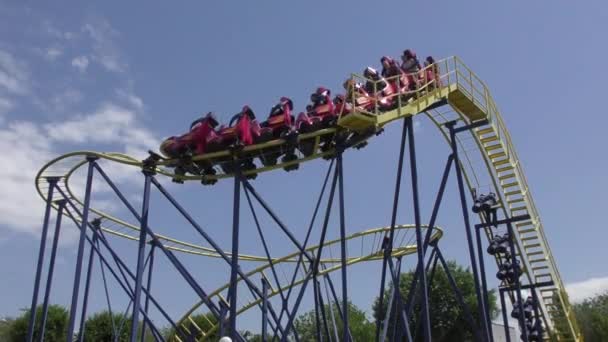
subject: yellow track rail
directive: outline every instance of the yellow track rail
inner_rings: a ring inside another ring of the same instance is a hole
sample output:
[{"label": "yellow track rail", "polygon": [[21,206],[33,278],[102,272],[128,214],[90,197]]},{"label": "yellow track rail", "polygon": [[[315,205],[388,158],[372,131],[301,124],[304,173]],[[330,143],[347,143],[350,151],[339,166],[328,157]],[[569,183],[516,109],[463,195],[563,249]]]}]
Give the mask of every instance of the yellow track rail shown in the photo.
[{"label": "yellow track rail", "polygon": [[[554,286],[541,289],[541,312],[547,323],[552,338],[562,341],[581,340],[581,335],[554,259],[545,236],[544,229],[521,165],[507,129],[487,86],[456,56],[436,62],[441,72],[441,86],[433,88],[431,84],[426,84],[415,92],[413,101],[399,103],[398,108],[389,112],[368,112],[360,111],[339,118],[337,129],[327,129],[299,136],[299,141],[312,140],[317,147],[324,135],[333,135],[338,130],[347,129],[361,132],[371,128],[378,129],[393,121],[423,113],[437,126],[449,143],[449,136],[444,123],[454,120],[460,120],[466,123],[487,119],[489,123],[468,134],[461,134],[457,139],[461,154],[461,164],[470,190],[478,189],[483,192],[493,191],[501,196],[500,206],[504,214],[516,216],[528,214],[532,219],[515,224],[517,248],[528,282],[538,282],[553,281]],[[46,164],[37,175],[35,183],[40,196],[45,200],[47,184],[46,177],[60,176],[60,187],[66,191],[73,200],[81,205],[80,200],[74,195],[70,186],[70,178],[75,171],[85,164],[87,156],[96,156],[104,160],[141,168],[141,162],[123,154],[80,151],[61,156]],[[104,231],[121,237],[136,240],[138,235],[138,225],[114,217],[98,209],[92,209],[96,214],[105,219]],[[172,250],[213,257],[219,257],[211,248],[161,236],[161,240]],[[332,150],[289,162],[247,171],[245,175],[267,172],[297,163],[302,163],[333,154]],[[206,176],[176,175],[166,166],[176,161],[161,161],[157,169],[158,173],[181,180],[200,180]],[[282,139],[246,147],[239,155],[262,153],[265,149],[286,144]],[[240,158],[228,150],[216,153],[194,157],[194,161],[227,157]],[[266,262],[264,257],[248,255],[239,255],[240,260]],[[220,174],[207,179],[231,178],[231,174]],[[448,105],[433,108],[447,100]],[[362,77],[353,74],[354,80]],[[293,257],[287,260],[295,261]]]},{"label": "yellow track rail", "polygon": [[[346,240],[354,244],[358,244],[355,240],[362,240],[373,236],[378,238],[378,244],[367,253],[362,252],[355,256],[351,255],[347,258],[347,267],[358,263],[383,259],[383,252],[380,242],[386,233],[390,231],[390,227],[371,229],[348,236]],[[294,282],[282,284],[278,287],[272,287],[274,283],[266,273],[270,268],[270,264],[265,264],[245,274],[250,279],[259,284],[263,277],[272,285],[268,294],[269,299],[278,295],[281,291],[285,292],[302,284],[307,276],[310,270],[302,268]],[[200,300],[176,323],[190,333],[193,328],[197,330],[195,336],[199,336],[203,340],[218,329],[219,325],[214,322],[209,321],[210,328],[205,330],[198,326],[192,318],[198,309],[204,306],[204,302]],[[341,269],[340,258],[323,259],[320,266],[319,277]],[[400,257],[416,253],[417,248],[415,243],[395,246],[392,253],[392,257]],[[262,299],[250,296],[236,309],[239,315],[260,304]],[[215,302],[221,301],[228,305],[228,301],[224,298],[222,292],[226,293],[231,283],[227,283],[209,294],[209,298]],[[284,263],[294,259],[300,255],[299,251],[273,261],[274,267],[279,267]],[[439,227],[434,227],[430,242],[438,241],[444,233]],[[397,236],[401,231],[415,229],[415,225],[399,225],[395,227]],[[340,238],[325,243],[323,246],[327,254],[327,249],[340,243]],[[242,278],[239,277],[237,281],[243,287],[237,291],[241,295],[248,295],[246,285],[242,284]],[[314,256],[320,246],[316,245],[305,249]],[[427,225],[422,225],[423,230],[429,229]],[[178,341],[182,341],[178,337],[174,337]]]}]

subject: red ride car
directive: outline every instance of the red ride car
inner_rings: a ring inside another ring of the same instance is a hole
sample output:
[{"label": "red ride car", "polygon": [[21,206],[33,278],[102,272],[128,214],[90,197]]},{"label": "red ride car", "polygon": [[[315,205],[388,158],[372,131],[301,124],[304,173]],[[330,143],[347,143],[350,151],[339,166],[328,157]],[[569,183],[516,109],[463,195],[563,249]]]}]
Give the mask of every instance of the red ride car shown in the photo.
[{"label": "red ride car", "polygon": [[[297,159],[295,152],[295,142],[297,137],[297,133],[294,125],[295,121],[291,112],[293,109],[293,104],[292,100],[286,97],[282,97],[277,105],[272,107],[267,120],[261,124],[261,131],[256,143],[263,143],[277,139],[285,139],[287,142],[279,146],[265,148],[263,152],[258,156],[264,166],[271,166],[276,165],[279,157],[283,154],[282,162],[292,161]],[[290,171],[298,168],[298,164],[285,166],[285,170]]]},{"label": "red ride car", "polygon": [[189,132],[178,137],[174,136],[168,138],[160,144],[160,150],[163,155],[168,158],[180,158],[187,154],[197,155],[205,153],[209,141],[216,139],[217,135],[214,128],[218,126],[218,122],[213,113],[209,112],[203,117],[197,120],[192,123]]}]

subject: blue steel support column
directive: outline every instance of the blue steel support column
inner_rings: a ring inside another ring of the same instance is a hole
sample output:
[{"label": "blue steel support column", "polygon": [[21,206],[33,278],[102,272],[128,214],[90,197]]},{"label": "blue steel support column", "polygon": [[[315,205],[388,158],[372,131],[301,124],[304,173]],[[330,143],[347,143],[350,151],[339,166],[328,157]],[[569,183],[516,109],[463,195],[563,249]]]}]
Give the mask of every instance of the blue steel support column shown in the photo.
[{"label": "blue steel support column", "polygon": [[52,204],[53,192],[56,185],[60,177],[48,177],[47,180],[49,184],[46,201],[47,201],[43,222],[39,251],[37,267],[34,284],[34,287],[30,309],[29,325],[28,328],[27,342],[31,342],[33,339],[33,334],[35,323],[36,309],[38,297],[40,281],[45,252],[46,242],[48,231],[48,225],[50,217],[50,212]]},{"label": "blue steel support column", "polygon": [[317,284],[318,295],[319,305],[321,309],[321,316],[322,318],[324,331],[328,341],[331,342],[331,336],[329,330],[329,326],[327,320],[325,309],[325,305],[320,285],[318,279],[314,279]]},{"label": "blue steel support column", "polygon": [[233,339],[236,338],[236,329],[237,307],[238,304],[237,299],[237,279],[238,262],[239,244],[240,202],[240,195],[241,176],[240,165],[235,161],[233,211],[233,222],[232,241],[231,264],[230,289],[229,296],[230,312],[229,317],[230,335]]},{"label": "blue steel support column", "polygon": [[136,273],[136,281],[134,291],[134,296],[131,327],[130,342],[136,342],[139,323],[139,314],[141,303],[142,282],[143,280],[144,259],[146,244],[146,240],[148,225],[148,219],[150,195],[151,178],[154,174],[153,169],[144,169],[143,173],[145,177],[142,209],[140,225],[140,232],[138,250],[138,255]]},{"label": "blue steel support column", "polygon": [[89,164],[88,168],[85,193],[84,202],[81,220],[80,235],[77,254],[75,275],[72,295],[72,299],[70,311],[70,315],[67,333],[67,338],[68,342],[72,341],[72,337],[74,333],[75,322],[77,311],[82,265],[85,241],[87,236],[87,230],[89,210],[90,203],[93,174],[96,157],[92,156],[88,156],[87,159]]},{"label": "blue steel support column", "polygon": [[[426,255],[426,251],[430,240],[435,223],[443,198],[443,194],[444,194],[453,161],[453,155],[450,155],[446,164],[440,186],[435,201],[433,209],[430,220],[428,225],[428,229],[425,237],[425,241],[423,245],[423,254]],[[406,305],[408,316],[412,314],[413,307],[411,304],[414,299],[414,295],[416,291],[416,287],[418,280],[419,268],[423,265],[418,265],[416,269],[414,278],[410,286],[406,303]]]},{"label": "blue steel support column", "polygon": [[343,341],[348,342],[350,337],[349,332],[348,298],[347,274],[346,273],[347,269],[346,260],[346,232],[345,215],[344,200],[343,171],[342,152],[337,153],[337,168],[339,171],[339,198],[340,220],[340,234],[341,256],[341,265],[342,287],[343,317]]},{"label": "blue steel support column", "polygon": [[55,263],[57,249],[60,232],[62,217],[65,206],[65,200],[60,200],[56,202],[58,206],[56,220],[56,224],[51,252],[49,268],[43,304],[43,308],[42,313],[40,331],[38,338],[38,341],[43,341],[47,318],[48,310],[49,299],[50,295]]},{"label": "blue steel support column", "polygon": [[322,341],[321,330],[321,323],[319,315],[319,310],[318,291],[319,293],[318,284],[315,276],[313,279],[314,307],[315,319],[315,330],[316,337],[318,342]]},{"label": "blue steel support column", "polygon": [[[92,271],[93,264],[95,255],[95,249],[91,245],[86,274],[85,288],[84,292],[80,325],[79,332],[78,341],[83,341],[84,337],[85,323],[88,301]],[[98,231],[101,225],[101,220],[98,218],[92,221],[93,231],[93,235],[92,244],[95,244],[98,238]]]},{"label": "blue steel support column", "polygon": [[[480,271],[481,283],[482,281],[483,298],[482,305],[484,305],[484,311],[486,315],[484,318],[489,331],[489,340],[493,342],[493,336],[492,327],[489,309],[489,304],[487,284],[483,254],[481,242],[480,229],[485,229],[483,228],[475,227],[477,248],[477,252],[479,260]],[[489,217],[488,220],[489,223]]]},{"label": "blue steel support column", "polygon": [[[149,295],[150,291],[151,293],[152,277],[154,258],[155,244],[152,242],[149,257],[148,278],[146,287]],[[140,342],[145,342],[146,323],[145,319],[142,323],[142,327],[141,331]],[[144,311],[147,316],[149,308],[150,300],[150,296],[147,294],[146,298]]]},{"label": "blue steel support column", "polygon": [[338,183],[338,171],[336,167],[333,177],[326,209],[321,235],[318,246],[317,255],[313,260],[313,264],[311,268],[310,273],[304,280],[303,284],[302,284],[291,314],[288,314],[288,321],[285,327],[285,331],[281,342],[285,342],[291,328],[304,293],[308,284],[308,282],[313,276],[311,275],[317,275],[326,237],[327,229],[329,222],[333,202],[337,183]]},{"label": "blue steel support column", "polygon": [[219,327],[218,331],[220,336],[225,336],[225,322],[226,314],[228,310],[227,304],[224,301],[220,300],[218,304],[219,304],[220,310],[219,319],[218,321]]},{"label": "blue steel support column", "polygon": [[[463,178],[456,139],[456,133],[454,127],[456,122],[445,123],[450,132],[450,141],[454,159],[454,165],[456,172],[463,217],[464,221],[469,253],[475,284],[476,295],[479,301],[483,301],[483,297],[481,293],[481,287],[479,281],[479,274],[477,266],[477,261],[474,249],[470,223]],[[483,324],[482,325],[486,340],[490,340],[489,334],[489,330],[487,326],[486,321],[483,317],[486,317],[484,305],[479,305],[479,315]]]},{"label": "blue steel support column", "polygon": [[267,316],[268,294],[268,282],[264,276],[262,279],[263,307],[262,305],[262,341],[265,342],[267,341],[267,320],[268,322]]},{"label": "blue steel support column", "polygon": [[506,338],[506,342],[511,342],[510,335],[507,310],[504,295],[504,291],[501,289],[499,289],[499,293],[501,302],[501,307],[503,322],[505,333]]},{"label": "blue steel support column", "polygon": [[421,282],[422,296],[422,313],[425,341],[432,341],[429,310],[428,287],[425,270],[421,267],[424,265],[424,250],[421,226],[419,202],[417,172],[415,143],[413,127],[411,116],[405,120],[408,120],[409,146],[410,158],[411,178],[413,199],[416,231],[418,262]]},{"label": "blue steel support column", "polygon": [[[397,169],[397,175],[395,189],[391,222],[391,230],[389,236],[389,253],[384,255],[382,267],[379,301],[379,307],[382,309],[384,297],[384,291],[386,275],[387,262],[386,258],[391,256],[394,236],[394,229],[396,222],[401,183],[403,163],[404,157],[407,132],[408,121],[403,120],[403,128],[400,147],[399,159]],[[380,337],[380,329],[381,323],[378,318],[376,321],[376,341],[379,341]]]},{"label": "blue steel support column", "polygon": [[[517,303],[519,310],[519,318],[520,328],[522,332],[524,342],[529,341],[527,331],[525,324],[525,319],[523,309],[523,302],[521,292],[521,285],[519,276],[516,276],[515,284]],[[514,267],[523,267],[517,263],[518,261],[516,257],[515,244],[515,236],[513,232],[512,224],[508,221],[507,225],[509,237],[509,243],[511,258],[512,258],[511,262]]]}]

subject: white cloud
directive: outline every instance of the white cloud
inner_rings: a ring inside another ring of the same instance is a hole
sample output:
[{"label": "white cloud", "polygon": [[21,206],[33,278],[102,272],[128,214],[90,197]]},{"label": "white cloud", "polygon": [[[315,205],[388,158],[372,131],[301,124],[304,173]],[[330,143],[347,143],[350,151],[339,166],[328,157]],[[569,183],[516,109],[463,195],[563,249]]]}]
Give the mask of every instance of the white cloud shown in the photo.
[{"label": "white cloud", "polygon": [[0,50],[0,89],[12,94],[23,95],[29,93],[29,77],[27,68],[24,63],[18,61],[8,52]]},{"label": "white cloud", "polygon": [[89,35],[93,42],[93,60],[101,64],[106,70],[114,72],[121,72],[126,70],[126,64],[120,51],[115,42],[115,40],[119,35],[105,19],[95,18],[83,26],[83,31]]},{"label": "white cloud", "polygon": [[45,58],[50,61],[54,61],[55,60],[63,54],[63,53],[59,48],[55,47],[51,47],[45,50]]},{"label": "white cloud", "polygon": [[[0,128],[0,165],[0,186],[4,194],[0,197],[0,227],[7,227],[14,231],[39,234],[40,225],[44,204],[37,194],[33,185],[33,181],[38,171],[46,162],[59,155],[69,146],[70,150],[84,149],[80,145],[86,145],[85,149],[94,149],[93,144],[104,145],[100,150],[120,151],[128,153],[134,153],[143,158],[147,149],[155,147],[159,142],[153,133],[140,124],[142,114],[110,103],[101,106],[95,111],[89,114],[72,117],[57,123],[38,124],[33,122],[11,122]],[[137,169],[105,163],[104,167],[113,175],[113,179],[118,183],[131,184],[136,181],[139,174]],[[84,187],[83,180],[77,178],[71,184],[78,194]],[[113,204],[102,197],[97,197],[96,204],[110,208]]]},{"label": "white cloud", "polygon": [[132,91],[127,91],[123,89],[119,89],[118,91],[117,89],[117,94],[120,98],[124,100],[133,108],[139,111],[143,110],[144,105],[143,104],[143,100],[139,97],[131,92]]},{"label": "white cloud", "polygon": [[8,124],[6,128],[0,129],[0,148],[3,152],[0,156],[0,186],[4,194],[0,197],[0,222],[20,231],[34,233],[38,229],[43,206],[42,201],[38,198],[33,186],[33,180],[39,168],[52,158],[53,154],[50,142],[42,130],[33,123],[27,122],[13,122]]},{"label": "white cloud", "polygon": [[58,93],[52,97],[49,104],[50,104],[55,112],[62,112],[67,110],[73,105],[81,102],[84,97],[80,90],[70,88]]},{"label": "white cloud", "polygon": [[85,56],[80,56],[73,58],[70,64],[81,72],[85,72],[89,64],[89,59]]},{"label": "white cloud", "polygon": [[72,119],[59,122],[51,123],[44,125],[45,130],[48,135],[53,141],[66,143],[82,143],[119,144],[124,147],[124,151],[134,151],[148,148],[158,144],[158,140],[146,129],[141,126],[138,122],[140,118],[137,112],[111,103],[108,103],[103,105],[93,113],[86,115],[76,117]]},{"label": "white cloud", "polygon": [[597,278],[592,278],[582,281],[573,283],[566,285],[566,289],[570,298],[571,302],[581,302],[586,299],[593,297],[599,294],[602,294],[608,291],[608,277],[599,277]]},{"label": "white cloud", "polygon": [[5,116],[13,107],[14,109],[14,104],[10,99],[6,98],[0,97],[0,123],[2,123],[4,115]]}]

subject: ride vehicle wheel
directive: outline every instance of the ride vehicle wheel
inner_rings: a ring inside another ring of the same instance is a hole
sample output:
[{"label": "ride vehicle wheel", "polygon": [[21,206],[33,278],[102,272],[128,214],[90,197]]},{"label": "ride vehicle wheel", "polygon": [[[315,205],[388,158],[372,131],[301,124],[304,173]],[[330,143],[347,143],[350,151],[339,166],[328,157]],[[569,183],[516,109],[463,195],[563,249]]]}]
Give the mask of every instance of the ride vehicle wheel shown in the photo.
[{"label": "ride vehicle wheel", "polygon": [[277,160],[278,158],[273,153],[266,152],[259,156],[260,162],[261,160],[262,165],[267,166],[273,166],[277,164]]},{"label": "ride vehicle wheel", "polygon": [[[244,162],[242,166],[242,170],[245,171],[255,170],[257,168],[252,158],[250,158],[245,161]],[[251,173],[253,174],[249,174],[245,177],[248,179],[253,179],[257,178],[257,173]]]},{"label": "ride vehicle wheel", "polygon": [[[284,163],[296,160],[298,159],[296,155],[294,154],[287,154],[282,158],[282,162]],[[295,163],[295,164],[287,166],[284,167],[284,170],[287,171],[297,170],[299,167],[299,163]]]},{"label": "ride vehicle wheel", "polygon": [[308,141],[304,141],[300,142],[299,146],[297,147],[304,156],[308,157],[314,154],[315,150],[315,144],[313,140],[309,139]]}]

